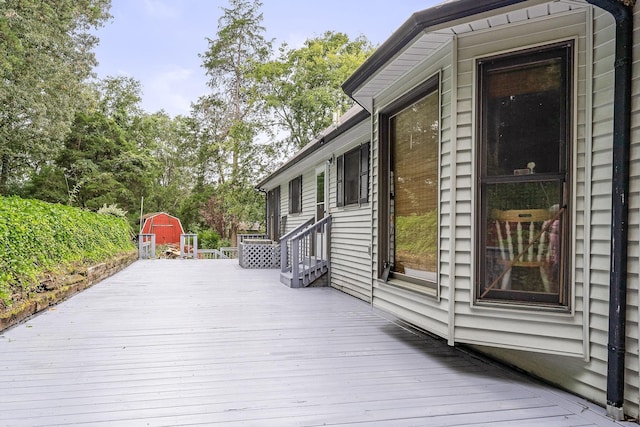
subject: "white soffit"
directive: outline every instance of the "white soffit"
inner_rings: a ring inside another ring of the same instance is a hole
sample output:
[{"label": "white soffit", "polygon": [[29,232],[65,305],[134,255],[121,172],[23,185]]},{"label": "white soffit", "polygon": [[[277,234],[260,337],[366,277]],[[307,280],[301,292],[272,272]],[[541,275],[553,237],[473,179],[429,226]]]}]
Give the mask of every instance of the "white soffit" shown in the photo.
[{"label": "white soffit", "polygon": [[538,4],[518,9],[511,9],[505,12],[493,14],[479,19],[472,17],[466,18],[465,22],[453,21],[449,27],[440,26],[431,30],[427,30],[418,36],[391,60],[382,67],[364,84],[354,92],[353,96],[359,104],[371,111],[373,99],[380,93],[428,58],[448,43],[456,36],[487,30],[506,25],[510,25],[554,15],[566,13],[590,6],[583,1],[561,0]]}]

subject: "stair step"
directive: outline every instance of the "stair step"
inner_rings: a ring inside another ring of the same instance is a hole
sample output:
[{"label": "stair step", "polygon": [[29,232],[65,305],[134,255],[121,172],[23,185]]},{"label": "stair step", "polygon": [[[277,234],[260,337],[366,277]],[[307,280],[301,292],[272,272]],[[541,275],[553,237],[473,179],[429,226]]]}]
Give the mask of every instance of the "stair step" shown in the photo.
[{"label": "stair step", "polygon": [[292,288],[299,288],[304,287],[309,285],[322,276],[328,272],[328,269],[326,261],[322,261],[324,262],[320,263],[312,269],[307,271],[308,282],[306,285],[304,282],[304,277],[301,266],[300,272],[301,271],[300,275],[296,281],[293,277],[293,273],[289,271],[280,273],[280,282]]}]

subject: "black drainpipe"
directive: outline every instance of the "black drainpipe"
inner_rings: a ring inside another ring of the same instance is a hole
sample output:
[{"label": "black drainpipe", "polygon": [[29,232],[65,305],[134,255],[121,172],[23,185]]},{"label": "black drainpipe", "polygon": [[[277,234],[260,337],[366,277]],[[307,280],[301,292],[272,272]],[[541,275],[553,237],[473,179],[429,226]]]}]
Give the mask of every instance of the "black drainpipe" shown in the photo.
[{"label": "black drainpipe", "polygon": [[591,4],[608,11],[614,17],[616,24],[615,70],[614,81],[613,157],[611,249],[608,352],[607,393],[607,414],[618,421],[624,420],[625,352],[626,320],[627,267],[629,175],[629,159],[630,145],[632,53],[633,33],[633,7],[636,0],[586,0]]},{"label": "black drainpipe", "polygon": [[266,234],[268,239],[269,237],[270,239],[268,225],[269,227],[268,218],[268,194],[267,190],[263,189],[264,188],[255,187],[256,190],[264,194],[265,200],[264,216],[265,218],[265,236]]}]

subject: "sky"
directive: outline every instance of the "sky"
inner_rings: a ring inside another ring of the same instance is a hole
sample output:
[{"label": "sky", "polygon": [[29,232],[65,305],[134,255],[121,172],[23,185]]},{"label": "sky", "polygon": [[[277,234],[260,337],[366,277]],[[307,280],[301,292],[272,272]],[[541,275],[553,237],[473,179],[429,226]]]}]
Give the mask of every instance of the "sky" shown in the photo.
[{"label": "sky", "polygon": [[[205,52],[208,46],[207,38],[215,39],[223,7],[229,7],[229,0],[112,0],[111,12],[113,19],[96,32],[101,42],[94,51],[99,64],[95,70],[99,78],[110,76],[129,76],[142,83],[142,108],[150,114],[162,109],[172,116],[189,114],[191,102],[208,92],[202,61],[199,55]],[[376,46],[383,42],[415,12],[426,9],[442,1],[438,0],[262,0],[263,25],[266,39],[273,39],[276,48],[285,42],[292,48],[300,47],[305,40],[322,35],[326,31],[344,32],[352,39],[362,34]]]}]

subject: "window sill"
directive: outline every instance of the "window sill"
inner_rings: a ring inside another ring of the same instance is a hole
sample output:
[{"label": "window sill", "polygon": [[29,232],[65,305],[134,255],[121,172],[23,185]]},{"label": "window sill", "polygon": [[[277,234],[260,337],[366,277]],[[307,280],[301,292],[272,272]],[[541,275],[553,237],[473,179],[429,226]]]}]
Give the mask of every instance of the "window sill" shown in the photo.
[{"label": "window sill", "polygon": [[385,282],[379,279],[377,281],[378,285],[385,285],[409,291],[414,293],[433,298],[438,298],[438,293],[436,287],[432,288],[427,286],[392,278]]},{"label": "window sill", "polygon": [[527,312],[540,313],[545,313],[551,315],[558,315],[564,317],[573,317],[575,313],[573,311],[570,307],[551,304],[541,304],[529,303],[521,301],[493,301],[489,300],[477,301],[477,300],[472,303],[471,308],[480,311],[520,312],[519,313]]},{"label": "window sill", "polygon": [[342,210],[355,210],[367,207],[369,207],[369,203],[368,202],[366,203],[356,204],[352,204],[339,206],[335,206],[335,209]]}]

